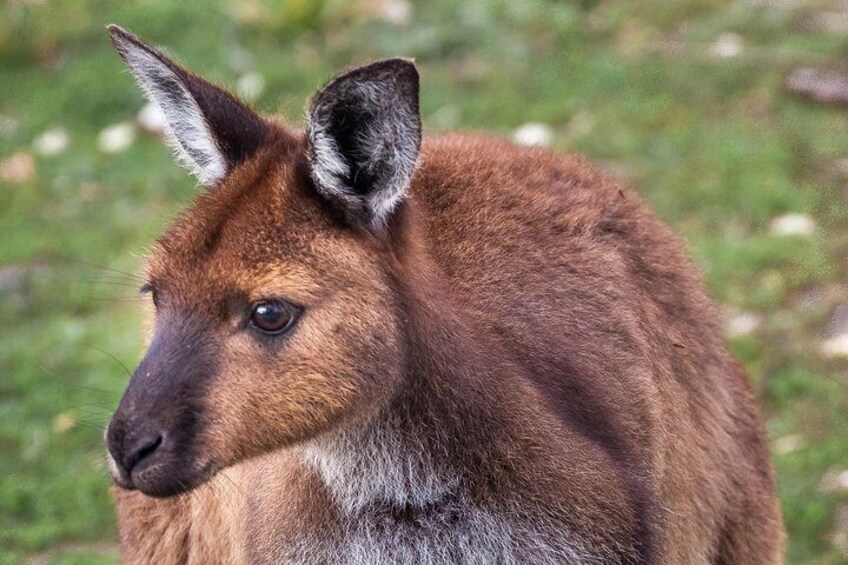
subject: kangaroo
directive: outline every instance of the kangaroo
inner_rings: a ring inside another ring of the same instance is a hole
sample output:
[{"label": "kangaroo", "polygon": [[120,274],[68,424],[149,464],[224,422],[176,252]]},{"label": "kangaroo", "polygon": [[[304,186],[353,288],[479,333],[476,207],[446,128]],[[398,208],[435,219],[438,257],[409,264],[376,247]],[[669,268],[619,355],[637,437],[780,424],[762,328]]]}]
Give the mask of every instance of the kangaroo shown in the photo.
[{"label": "kangaroo", "polygon": [[234,96],[195,75],[120,27],[109,26],[112,41],[145,93],[163,111],[177,156],[204,186],[200,194],[158,240],[146,261],[146,285],[155,312],[148,347],[105,433],[125,563],[469,563],[774,564],[782,561],[782,525],[765,435],[745,374],[725,347],[713,307],[680,242],[629,189],[592,168],[584,160],[483,135],[451,134],[421,136],[418,71],[411,60],[389,59],[358,66],[332,79],[313,97],[304,134],[260,116]]}]

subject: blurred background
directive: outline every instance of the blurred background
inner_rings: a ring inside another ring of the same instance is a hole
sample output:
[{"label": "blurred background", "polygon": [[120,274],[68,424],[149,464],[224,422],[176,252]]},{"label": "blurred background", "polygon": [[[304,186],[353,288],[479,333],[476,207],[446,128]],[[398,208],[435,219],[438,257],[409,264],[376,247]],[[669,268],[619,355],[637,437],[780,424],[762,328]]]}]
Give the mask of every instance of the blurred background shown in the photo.
[{"label": "blurred background", "polygon": [[765,414],[788,532],[789,563],[848,563],[848,68],[848,2],[835,0],[642,0],[638,2],[525,0],[224,0],[208,3],[159,0],[5,0],[0,6],[0,563],[114,563],[119,555],[100,435],[140,354],[140,258],[167,221],[197,192],[193,180],[175,165],[160,139],[161,121],[146,103],[108,41],[105,24],[119,22],[210,79],[231,87],[264,112],[275,112],[300,128],[306,100],[328,77],[350,64],[385,56],[415,57],[422,73],[422,113],[428,130],[483,129],[527,143],[586,153],[596,164],[632,184],[685,239],[723,313],[729,344],[747,368]]}]

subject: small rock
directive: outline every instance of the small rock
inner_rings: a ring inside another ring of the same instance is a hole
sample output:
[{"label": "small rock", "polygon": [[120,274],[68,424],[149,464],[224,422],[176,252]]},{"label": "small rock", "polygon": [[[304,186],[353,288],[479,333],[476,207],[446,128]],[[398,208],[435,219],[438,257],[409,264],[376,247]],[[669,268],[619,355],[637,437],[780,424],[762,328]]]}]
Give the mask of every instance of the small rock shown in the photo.
[{"label": "small rock", "polygon": [[29,153],[19,152],[0,162],[0,181],[10,183],[20,183],[25,182],[33,177],[35,170],[35,165],[33,157]]},{"label": "small rock", "polygon": [[770,226],[771,233],[782,236],[804,236],[811,235],[815,229],[815,222],[812,217],[806,214],[790,213],[775,218],[771,221]]},{"label": "small rock", "polygon": [[38,275],[44,272],[47,268],[47,264],[41,261],[37,261],[26,264],[9,264],[0,266],[0,294],[6,294],[13,297],[25,293],[27,288],[27,279],[32,275]]},{"label": "small rock", "polygon": [[136,122],[141,130],[150,134],[160,136],[164,135],[168,127],[166,118],[159,105],[153,102],[150,102],[141,108],[136,117]]},{"label": "small rock", "polygon": [[398,26],[408,25],[412,21],[413,9],[412,4],[407,0],[382,0],[379,11],[382,18],[389,23]]},{"label": "small rock", "polygon": [[793,307],[798,311],[806,313],[811,313],[816,311],[821,305],[824,299],[825,291],[819,287],[815,287],[800,292],[793,300]]},{"label": "small rock", "polygon": [[116,153],[124,151],[131,146],[135,139],[136,131],[134,125],[130,122],[122,122],[104,128],[98,135],[97,142],[99,150],[105,153]]},{"label": "small rock", "polygon": [[255,100],[261,95],[265,87],[265,80],[263,76],[256,72],[248,72],[239,78],[236,84],[236,87],[239,95],[248,100]]},{"label": "small rock", "polygon": [[848,558],[848,506],[844,505],[840,505],[837,509],[833,522],[833,530],[831,536],[831,542],[836,546],[843,557]]},{"label": "small rock", "polygon": [[721,34],[709,47],[709,52],[711,56],[723,59],[733,58],[741,54],[743,47],[743,41],[741,36],[735,33],[729,33]]},{"label": "small rock", "polygon": [[793,93],[817,102],[841,105],[848,104],[848,72],[832,69],[818,69],[805,67],[797,69],[791,72],[784,81],[784,85],[787,90]]},{"label": "small rock", "polygon": [[513,138],[518,144],[528,146],[549,146],[553,140],[554,134],[552,129],[545,124],[537,123],[527,123],[516,129],[513,134]]},{"label": "small rock", "polygon": [[797,451],[805,446],[805,442],[803,436],[800,434],[791,434],[793,435],[784,436],[777,439],[773,442],[772,450],[775,454],[784,455]]},{"label": "small rock", "polygon": [[6,266],[0,267],[0,292],[19,290],[23,285],[24,278],[26,271],[24,267],[20,265],[8,265]]},{"label": "small rock", "polygon": [[824,474],[819,486],[823,492],[830,493],[841,491],[848,491],[848,470],[830,470]]},{"label": "small rock", "polygon": [[810,0],[749,0],[750,4],[757,7],[762,7],[777,8],[787,10],[793,10],[806,3]]},{"label": "small rock", "polygon": [[848,13],[844,11],[830,10],[811,15],[800,22],[801,27],[807,31],[819,32],[820,31],[841,34],[848,32]]},{"label": "small rock", "polygon": [[18,130],[20,125],[18,121],[13,118],[9,116],[0,114],[0,136],[7,138],[11,138]]},{"label": "small rock", "polygon": [[34,151],[43,156],[54,156],[63,152],[67,149],[69,142],[69,137],[66,131],[62,127],[57,127],[46,131],[36,138],[33,144]]},{"label": "small rock", "polygon": [[832,337],[822,343],[820,349],[822,354],[829,358],[844,357],[848,357],[848,333],[843,333],[843,334]]},{"label": "small rock", "polygon": [[733,316],[727,321],[726,328],[727,335],[731,337],[738,337],[752,334],[760,325],[761,321],[761,317],[757,314],[746,312],[742,312]]},{"label": "small rock", "polygon": [[844,334],[848,334],[848,303],[841,304],[838,304],[835,308],[827,330],[827,335],[831,336],[835,336]]},{"label": "small rock", "polygon": [[834,160],[829,163],[829,170],[839,176],[844,177],[848,176],[848,158],[843,157]]}]

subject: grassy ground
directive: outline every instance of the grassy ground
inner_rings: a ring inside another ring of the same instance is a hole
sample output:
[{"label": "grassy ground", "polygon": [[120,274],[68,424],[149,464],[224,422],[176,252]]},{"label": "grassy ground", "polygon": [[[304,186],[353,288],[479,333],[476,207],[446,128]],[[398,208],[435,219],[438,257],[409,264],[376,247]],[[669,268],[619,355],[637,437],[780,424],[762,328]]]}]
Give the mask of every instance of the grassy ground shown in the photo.
[{"label": "grassy ground", "polygon": [[[527,121],[552,127],[554,148],[578,150],[633,184],[686,239],[715,296],[735,323],[730,345],[746,365],[767,415],[788,532],[788,560],[792,563],[841,563],[848,559],[848,488],[837,474],[848,467],[848,362],[822,353],[833,315],[848,298],[848,110],[814,105],[787,95],[780,87],[785,73],[794,67],[836,60],[848,51],[844,32],[827,23],[845,21],[844,2],[694,0],[623,2],[517,0],[416,2],[382,1],[235,0],[204,5],[195,2],[78,0],[10,0],[0,5],[0,164],[0,260],[0,562],[89,563],[116,561],[115,528],[102,457],[101,431],[126,382],[126,373],[139,359],[137,274],[141,255],[168,218],[194,194],[194,186],[155,137],[140,134],[127,150],[108,154],[98,148],[98,133],[109,125],[132,119],[144,102],[110,46],[103,27],[112,20],[129,27],[211,78],[232,86],[246,74],[259,73],[266,84],[255,105],[300,123],[304,101],[332,72],[365,59],[397,54],[416,57],[423,75],[422,110],[428,129],[487,129],[507,135]],[[771,220],[787,213],[805,214],[816,223],[810,235],[775,235]],[[57,128],[68,134],[66,150],[45,156],[43,132]]]}]

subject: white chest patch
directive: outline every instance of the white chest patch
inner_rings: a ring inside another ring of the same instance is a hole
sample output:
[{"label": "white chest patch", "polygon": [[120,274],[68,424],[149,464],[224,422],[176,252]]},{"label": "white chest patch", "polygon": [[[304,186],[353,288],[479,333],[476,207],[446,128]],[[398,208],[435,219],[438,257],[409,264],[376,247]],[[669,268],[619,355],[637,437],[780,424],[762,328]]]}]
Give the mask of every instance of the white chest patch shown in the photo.
[{"label": "white chest patch", "polygon": [[277,561],[284,563],[342,563],[367,565],[409,563],[429,564],[448,563],[490,564],[527,563],[605,563],[603,556],[586,550],[561,524],[522,505],[520,492],[502,502],[477,502],[462,486],[462,477],[440,458],[441,453],[424,443],[399,432],[389,423],[339,433],[301,448],[301,454],[320,476],[338,507],[341,518],[333,529],[320,539],[314,534],[299,536],[294,544],[278,548]]}]

